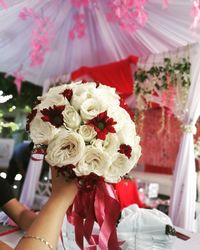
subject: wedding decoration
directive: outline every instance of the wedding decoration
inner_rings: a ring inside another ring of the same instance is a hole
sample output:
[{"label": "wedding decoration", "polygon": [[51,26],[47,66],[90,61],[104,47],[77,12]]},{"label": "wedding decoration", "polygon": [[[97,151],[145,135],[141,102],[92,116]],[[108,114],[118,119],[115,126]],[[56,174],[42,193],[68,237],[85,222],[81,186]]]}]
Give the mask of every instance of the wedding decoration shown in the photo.
[{"label": "wedding decoration", "polygon": [[14,81],[15,84],[17,89],[18,95],[20,95],[21,91],[22,82],[24,81],[24,74],[22,72],[22,66],[21,66],[13,73]]},{"label": "wedding decoration", "polygon": [[165,119],[165,113],[166,111],[168,119],[173,113],[181,122],[186,111],[185,107],[186,103],[189,89],[191,83],[190,80],[190,70],[191,64],[188,58],[183,58],[178,62],[174,62],[169,58],[164,58],[163,65],[157,66],[156,64],[147,70],[139,68],[135,73],[135,86],[136,104],[136,108],[141,112],[148,108],[156,105],[162,108],[162,120],[161,131],[164,127]]},{"label": "wedding decoration", "polygon": [[5,10],[7,7],[7,6],[5,2],[3,1],[5,0],[0,0],[0,6],[2,6]]},{"label": "wedding decoration", "polygon": [[49,48],[50,41],[52,37],[51,31],[52,29],[53,23],[49,17],[47,16],[42,15],[41,13],[37,13],[34,9],[30,8],[29,9],[25,8],[20,12],[19,16],[21,20],[25,21],[29,18],[31,18],[34,24],[35,25],[33,31],[32,29],[31,42],[31,49],[30,56],[31,62],[30,66],[33,67],[43,64],[43,62],[45,58],[46,53],[48,52]]},{"label": "wedding decoration", "polygon": [[183,132],[188,133],[193,133],[191,134],[195,135],[197,131],[196,125],[195,127],[195,124],[182,124],[181,127],[183,131]]},{"label": "wedding decoration", "polygon": [[[27,130],[30,131],[30,136],[36,146],[36,153],[42,150],[45,155],[45,160],[52,166],[57,168],[58,172],[64,175],[68,178],[77,178],[80,188],[81,195],[78,195],[74,203],[74,210],[76,214],[73,219],[73,207],[68,212],[70,222],[74,220],[77,245],[83,250],[83,234],[90,244],[94,244],[95,239],[92,235],[92,230],[95,219],[100,226],[100,232],[98,242],[101,249],[116,249],[117,243],[115,225],[117,219],[120,211],[119,205],[111,186],[109,183],[117,183],[127,173],[132,169],[138,160],[141,154],[140,140],[136,133],[134,123],[125,109],[120,106],[120,97],[115,93],[115,89],[95,82],[84,83],[80,82],[74,82],[51,88],[47,93],[38,98],[38,103],[29,115],[27,125]],[[88,204],[87,209],[84,204]]]},{"label": "wedding decoration", "polygon": [[[130,33],[134,32],[145,25],[148,19],[148,15],[145,10],[145,6],[148,0],[139,1],[141,0],[128,0],[130,1],[122,0],[113,1],[107,0],[109,1],[105,1],[105,7],[107,11],[106,16],[108,22],[116,24],[123,30]],[[75,37],[80,38],[84,37],[85,33],[86,33],[85,16],[84,12],[82,8],[90,8],[91,10],[100,8],[98,1],[94,0],[79,0],[77,1],[71,1],[71,5],[72,4],[76,11],[74,15],[74,24],[69,34],[70,39],[74,39]]]},{"label": "wedding decoration", "polygon": [[193,17],[193,22],[191,26],[192,29],[196,29],[199,23],[200,19],[200,0],[192,0],[193,4],[192,10],[194,18]]}]

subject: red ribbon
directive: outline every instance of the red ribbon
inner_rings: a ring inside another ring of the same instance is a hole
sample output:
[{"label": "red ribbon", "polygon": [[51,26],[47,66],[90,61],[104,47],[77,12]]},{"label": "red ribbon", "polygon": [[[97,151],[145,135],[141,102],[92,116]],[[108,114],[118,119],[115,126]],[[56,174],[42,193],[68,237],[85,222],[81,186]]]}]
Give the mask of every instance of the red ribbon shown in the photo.
[{"label": "red ribbon", "polygon": [[[112,250],[119,250],[119,244],[117,240],[116,227],[116,223],[120,215],[120,205],[117,199],[112,185],[104,182],[105,181],[98,181],[89,191],[83,188],[79,190],[79,192],[75,199],[73,205],[68,209],[67,213],[68,219],[70,223],[74,224],[75,230],[75,236],[76,242],[80,249],[89,249],[96,250],[96,246],[99,245],[100,249],[105,250],[107,249]],[[100,231],[98,236],[92,234],[94,223],[96,221],[100,227]],[[90,245],[88,248],[84,248],[84,236]]]},{"label": "red ribbon", "polygon": [[41,157],[41,155],[45,155],[46,154],[46,150],[44,148],[40,147],[36,148],[34,148],[31,155],[31,159],[34,161],[43,161],[43,157]]}]

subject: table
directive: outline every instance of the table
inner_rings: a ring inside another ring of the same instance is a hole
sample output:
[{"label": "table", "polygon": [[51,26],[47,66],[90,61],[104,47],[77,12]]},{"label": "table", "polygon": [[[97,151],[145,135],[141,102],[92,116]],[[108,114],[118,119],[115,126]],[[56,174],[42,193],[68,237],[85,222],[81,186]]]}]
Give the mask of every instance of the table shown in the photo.
[{"label": "table", "polygon": [[[178,231],[187,235],[191,237],[189,240],[185,241],[181,240],[177,238],[175,240],[172,250],[199,250],[200,248],[200,233],[195,233],[187,232],[184,230],[180,228],[177,228]],[[22,231],[18,230],[19,231],[12,232],[8,234],[1,236],[0,234],[0,240],[3,241],[12,247],[15,247],[20,238],[22,237],[23,233]],[[79,250],[79,249],[74,243],[74,242],[69,242],[64,236],[65,245],[68,246],[69,244],[70,243],[70,248],[66,248],[66,250]],[[60,242],[59,241],[58,250],[63,250],[62,243]]]}]

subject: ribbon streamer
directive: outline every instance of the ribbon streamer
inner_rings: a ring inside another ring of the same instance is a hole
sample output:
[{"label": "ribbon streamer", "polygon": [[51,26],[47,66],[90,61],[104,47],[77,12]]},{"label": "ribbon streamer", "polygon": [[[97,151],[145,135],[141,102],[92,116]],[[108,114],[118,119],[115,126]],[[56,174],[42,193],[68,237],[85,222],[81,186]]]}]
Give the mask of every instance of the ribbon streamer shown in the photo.
[{"label": "ribbon streamer", "polygon": [[[92,185],[89,190],[82,187],[79,192],[75,199],[74,204],[68,209],[67,213],[68,221],[74,225],[75,229],[75,238],[76,242],[80,249],[90,250],[96,250],[98,245],[102,250],[110,249],[109,250],[119,250],[119,244],[117,240],[116,227],[116,223],[119,217],[120,213],[120,205],[117,199],[112,185],[104,182],[105,181],[97,181],[96,185]],[[100,228],[99,236],[92,234],[93,229],[95,221],[97,222]],[[84,249],[84,238],[87,240],[90,246]]]}]

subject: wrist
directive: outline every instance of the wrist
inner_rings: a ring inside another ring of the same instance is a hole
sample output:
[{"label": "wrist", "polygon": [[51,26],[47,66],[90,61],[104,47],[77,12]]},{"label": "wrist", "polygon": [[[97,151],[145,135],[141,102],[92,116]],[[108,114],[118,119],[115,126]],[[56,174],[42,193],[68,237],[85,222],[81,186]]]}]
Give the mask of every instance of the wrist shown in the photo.
[{"label": "wrist", "polygon": [[69,206],[73,203],[73,200],[69,200],[68,198],[70,197],[63,196],[61,193],[60,195],[56,194],[51,194],[51,195],[48,202],[51,203],[55,204],[59,207],[64,209],[67,210]]}]

